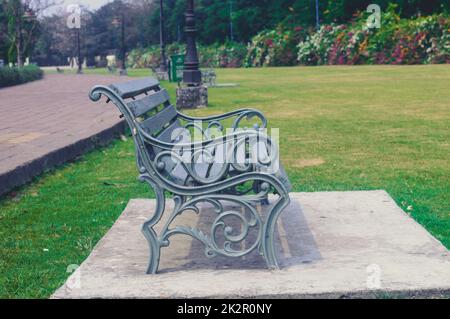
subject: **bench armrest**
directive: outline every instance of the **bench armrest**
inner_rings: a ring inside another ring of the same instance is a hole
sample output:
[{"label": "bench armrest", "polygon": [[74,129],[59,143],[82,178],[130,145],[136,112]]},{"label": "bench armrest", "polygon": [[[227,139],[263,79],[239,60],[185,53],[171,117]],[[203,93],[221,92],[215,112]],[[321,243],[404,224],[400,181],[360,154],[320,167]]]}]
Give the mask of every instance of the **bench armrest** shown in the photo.
[{"label": "bench armrest", "polygon": [[189,122],[194,122],[198,121],[207,122],[209,127],[215,125],[220,127],[224,126],[219,122],[227,119],[235,117],[232,127],[233,131],[234,130],[238,129],[242,121],[245,117],[248,121],[249,120],[254,117],[260,118],[261,125],[255,124],[254,127],[257,128],[267,128],[267,120],[263,113],[257,109],[245,108],[246,109],[241,109],[230,112],[223,114],[204,117],[193,117],[180,112],[178,112],[178,116],[182,119]]},{"label": "bench armrest", "polygon": [[206,139],[200,141],[188,142],[166,142],[162,141],[155,137],[147,133],[145,130],[138,126],[137,129],[139,133],[143,138],[145,142],[163,150],[167,150],[169,151],[175,148],[182,148],[189,149],[193,151],[197,151],[203,149],[207,147],[212,147],[226,143],[228,141],[234,140],[239,142],[245,139],[252,138],[258,138],[264,140],[268,142],[268,144],[272,144],[271,139],[265,134],[255,129],[241,130],[236,130],[231,133],[227,134],[217,137],[211,138],[207,137]]},{"label": "bench armrest", "polygon": [[[255,200],[255,201],[263,199],[270,191],[274,191],[279,194],[289,192],[279,178],[270,174],[258,172],[247,172],[225,179],[227,180],[220,180],[205,184],[195,185],[181,185],[169,180],[168,180],[161,176],[160,177],[166,184],[167,189],[172,192],[181,191],[186,194],[193,196],[202,195],[202,196],[223,191],[235,186],[239,186],[248,181],[257,181],[262,183],[266,183],[259,191],[259,193],[252,195],[245,195],[250,200]],[[142,182],[144,177],[148,174],[143,174],[140,178]]]}]

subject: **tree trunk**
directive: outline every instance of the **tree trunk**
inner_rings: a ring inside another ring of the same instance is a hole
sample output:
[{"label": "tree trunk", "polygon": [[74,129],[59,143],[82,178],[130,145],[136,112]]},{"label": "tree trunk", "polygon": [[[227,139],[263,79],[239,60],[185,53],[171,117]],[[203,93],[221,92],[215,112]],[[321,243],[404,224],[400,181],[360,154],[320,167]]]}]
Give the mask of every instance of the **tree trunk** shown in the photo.
[{"label": "tree trunk", "polygon": [[[19,16],[18,19],[18,36],[16,37],[17,45],[16,43],[17,55],[17,66],[19,67],[23,67],[24,62],[23,59],[23,33],[22,20],[22,16]],[[21,14],[20,12],[19,10],[19,14]]]},{"label": "tree trunk", "polygon": [[20,42],[21,42],[20,39],[16,45],[17,55],[17,66],[19,67],[23,67],[24,62],[23,61],[22,52],[22,48]]}]

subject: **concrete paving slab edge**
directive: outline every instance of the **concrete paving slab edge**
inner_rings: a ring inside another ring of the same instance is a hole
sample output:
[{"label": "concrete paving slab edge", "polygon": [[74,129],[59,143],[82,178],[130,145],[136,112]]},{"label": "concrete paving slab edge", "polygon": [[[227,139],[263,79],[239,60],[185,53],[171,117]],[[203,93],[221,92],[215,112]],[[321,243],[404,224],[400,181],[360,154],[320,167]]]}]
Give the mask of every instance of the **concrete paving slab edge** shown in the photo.
[{"label": "concrete paving slab edge", "polygon": [[[131,200],[123,214],[95,247],[92,253],[79,269],[86,281],[82,290],[71,290],[64,286],[55,291],[51,298],[248,298],[421,298],[450,298],[450,283],[447,274],[448,251],[442,244],[395,204],[394,200],[384,191],[375,191],[299,193],[292,193],[292,212],[307,216],[296,221],[291,214],[285,217],[296,227],[284,229],[289,238],[304,244],[297,251],[304,251],[306,259],[315,260],[311,249],[315,247],[321,254],[319,259],[306,264],[300,263],[300,259],[283,270],[265,275],[264,270],[238,269],[201,268],[196,269],[180,267],[184,261],[173,251],[162,260],[174,263],[176,271],[163,272],[155,277],[141,274],[141,270],[145,268],[147,250],[137,231],[129,232],[130,227],[136,230],[154,204],[154,200]],[[259,290],[253,291],[246,285],[225,290],[208,288],[206,292],[202,281],[209,282],[217,281],[228,282],[229,273],[240,275],[245,274],[245,281],[251,271],[253,278],[248,282]],[[367,271],[366,265],[376,258],[383,269],[383,286],[377,289],[368,288],[361,284]],[[125,230],[129,235],[126,248],[120,249],[113,245],[114,239],[122,238]],[[346,240],[347,246],[335,245],[335,239],[327,240],[334,232]],[[270,281],[272,289],[262,289],[258,280]],[[315,242],[308,239],[306,228],[300,225],[312,227],[310,234]],[[199,280],[199,286],[193,290],[193,276]],[[178,283],[188,279],[189,289]],[[365,227],[359,227],[366,218],[371,222]],[[192,259],[189,250],[184,250],[182,255]],[[400,229],[405,230],[404,236],[396,237]],[[323,290],[326,279],[334,278]],[[349,220],[353,222],[355,227],[347,228]],[[327,208],[334,202],[338,203],[337,207]],[[314,279],[314,272],[321,272],[320,276]],[[295,247],[291,245],[290,250],[296,255]],[[181,242],[173,238],[175,247]],[[344,265],[352,255],[351,264]],[[181,250],[194,247],[178,246]],[[353,276],[341,276],[350,271]],[[297,276],[307,276],[302,280],[297,280]],[[409,271],[407,276],[403,276],[405,269]],[[293,276],[287,281],[285,275]],[[299,207],[294,202],[303,203]],[[379,230],[384,230],[381,237]]]}]

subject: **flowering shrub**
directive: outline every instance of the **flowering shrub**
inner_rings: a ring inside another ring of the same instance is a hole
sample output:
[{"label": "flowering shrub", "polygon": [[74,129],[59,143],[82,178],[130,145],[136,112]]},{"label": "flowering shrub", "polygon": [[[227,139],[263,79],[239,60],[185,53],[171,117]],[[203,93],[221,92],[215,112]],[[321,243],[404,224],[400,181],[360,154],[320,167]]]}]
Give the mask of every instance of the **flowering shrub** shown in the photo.
[{"label": "flowering shrub", "polygon": [[450,20],[441,16],[432,16],[418,19],[406,22],[404,28],[400,29],[394,33],[394,40],[396,43],[393,49],[392,58],[392,64],[407,64],[430,63],[441,63],[450,62]]},{"label": "flowering shrub", "polygon": [[380,64],[410,64],[433,63],[450,63],[450,19],[443,15],[437,15],[426,17],[419,17],[415,19],[400,19],[391,7],[382,17],[380,29],[367,29],[365,18],[362,14],[351,25],[338,25],[334,24],[324,25],[315,33],[307,37],[305,41],[299,43],[297,47],[298,51],[298,60],[300,64],[309,65],[334,64],[361,64],[365,63]]},{"label": "flowering shrub", "polygon": [[144,49],[140,48],[131,50],[127,57],[127,65],[132,68],[155,68],[158,66],[160,53],[159,48],[155,47],[151,47]]},{"label": "flowering shrub", "polygon": [[[160,59],[161,55],[159,46],[153,46],[146,48],[140,48],[134,49],[128,54],[127,59],[127,64],[132,68],[150,68],[155,69],[159,67],[160,63]],[[171,55],[185,52],[185,46],[174,43],[166,46],[166,53],[168,59]]]},{"label": "flowering shrub", "polygon": [[[248,46],[232,42],[207,46],[198,46],[200,63],[202,67],[235,67],[288,66],[300,64],[306,65],[343,64],[410,64],[433,63],[450,63],[450,18],[444,14],[412,19],[400,19],[392,6],[382,15],[381,28],[368,29],[366,22],[366,17],[364,13],[359,14],[351,24],[343,25],[334,24],[322,25],[318,31],[309,32],[301,27],[289,27],[279,26],[274,30],[263,31],[254,37]],[[135,68],[158,67],[160,63],[160,49],[157,45],[144,49],[136,49],[130,52],[128,59],[128,65]],[[167,47],[167,56],[185,52],[185,46],[174,43]]]},{"label": "flowering shrub", "polygon": [[248,67],[271,66],[288,66],[297,64],[297,51],[296,46],[298,42],[303,40],[307,32],[301,26],[291,29],[286,29],[280,26],[276,30],[264,31],[254,37],[248,47],[248,51],[245,60],[245,66]]},{"label": "flowering shrub", "polygon": [[[201,67],[222,67],[226,68],[231,67],[239,67],[243,66],[243,61],[247,50],[245,45],[237,43],[228,43],[220,45],[218,44],[210,46],[198,46],[198,53]],[[130,52],[127,58],[128,65],[133,68],[157,68],[160,64],[160,46],[151,46],[153,47],[135,49]],[[167,58],[174,54],[183,54],[185,51],[185,45],[180,45],[175,43],[167,46],[166,50]]]},{"label": "flowering shrub", "polygon": [[224,44],[217,44],[210,46],[199,46],[199,57],[201,65],[205,67],[211,67],[234,68],[243,66],[243,62],[247,51],[246,46],[242,44],[233,42],[228,42]]},{"label": "flowering shrub", "polygon": [[337,61],[343,61],[344,51],[346,51],[343,43],[347,43],[353,34],[347,30],[345,25],[329,24],[331,25],[324,25],[315,33],[307,37],[305,41],[301,42],[298,46],[298,59],[301,64],[309,65],[326,64],[333,64]]},{"label": "flowering shrub", "polygon": [[430,40],[431,45],[428,49],[427,47],[428,59],[426,62],[431,63],[450,63],[450,19],[440,16],[438,19],[439,28],[442,32],[439,37],[439,31],[437,36]]}]

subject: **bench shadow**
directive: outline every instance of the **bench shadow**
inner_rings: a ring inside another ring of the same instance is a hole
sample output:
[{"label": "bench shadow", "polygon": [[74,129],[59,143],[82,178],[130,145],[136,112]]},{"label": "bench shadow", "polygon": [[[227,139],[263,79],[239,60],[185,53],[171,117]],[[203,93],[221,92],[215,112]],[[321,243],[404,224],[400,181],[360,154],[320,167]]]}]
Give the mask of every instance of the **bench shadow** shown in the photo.
[{"label": "bench shadow", "polygon": [[[275,231],[275,243],[281,269],[297,265],[312,263],[322,259],[313,235],[309,227],[301,206],[297,200],[292,199],[290,204],[279,217],[277,227]],[[196,239],[192,239],[190,246],[178,259],[176,263],[169,266],[160,268],[160,273],[165,273],[182,270],[203,269],[210,269],[214,270],[227,269],[266,269],[266,264],[264,259],[259,253],[257,248],[247,255],[240,257],[227,257],[219,255],[213,258],[207,258],[204,253],[204,245]],[[205,205],[201,207],[201,211],[198,219],[194,227],[201,230],[206,234],[210,234],[210,227],[217,215],[213,208]],[[255,242],[257,237],[257,228],[252,228],[243,244],[231,246],[237,250],[252,246]],[[238,220],[228,220],[227,225],[233,228],[233,235],[239,234],[242,226]],[[264,219],[272,205],[267,206],[259,206],[258,211]],[[231,205],[223,205],[228,209],[240,209],[239,207]],[[223,237],[223,233],[217,232],[217,238]],[[218,246],[224,243],[218,239]],[[182,237],[181,239],[185,240],[189,237]]]}]

